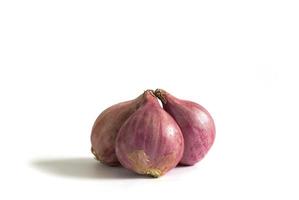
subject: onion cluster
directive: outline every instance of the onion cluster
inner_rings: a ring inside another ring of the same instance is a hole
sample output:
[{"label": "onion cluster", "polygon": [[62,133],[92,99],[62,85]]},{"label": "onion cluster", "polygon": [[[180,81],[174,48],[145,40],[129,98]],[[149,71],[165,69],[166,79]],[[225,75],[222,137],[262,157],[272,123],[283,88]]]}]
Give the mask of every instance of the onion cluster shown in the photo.
[{"label": "onion cluster", "polygon": [[[159,89],[155,90],[147,90],[135,99],[114,105],[108,108],[101,113],[96,120],[92,128],[91,139],[92,146],[91,150],[96,159],[107,165],[114,166],[120,164],[126,168],[140,174],[148,175],[154,177],[159,177],[178,165],[179,163],[183,165],[193,165],[199,161],[206,155],[213,143],[215,138],[215,127],[213,119],[206,109],[194,102],[178,99],[164,90]],[[159,105],[159,100],[162,102],[163,108]]]}]

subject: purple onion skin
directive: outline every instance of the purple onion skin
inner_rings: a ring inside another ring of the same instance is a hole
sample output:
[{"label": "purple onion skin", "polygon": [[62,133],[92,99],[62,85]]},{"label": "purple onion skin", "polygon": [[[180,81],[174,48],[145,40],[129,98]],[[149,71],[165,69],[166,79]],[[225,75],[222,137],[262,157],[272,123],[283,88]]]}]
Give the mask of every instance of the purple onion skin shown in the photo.
[{"label": "purple onion skin", "polygon": [[179,164],[186,165],[193,165],[203,159],[213,144],[215,139],[215,127],[214,120],[206,109],[200,105],[196,103],[189,101],[179,99],[173,96],[167,92],[158,88],[155,92],[155,95],[159,97],[162,102],[164,110],[170,114],[175,120],[179,126],[182,132],[184,139],[185,147],[183,156]]},{"label": "purple onion skin", "polygon": [[132,115],[129,118],[123,125],[120,130],[116,140],[116,154],[119,160],[124,167],[140,174],[144,174],[155,177],[158,177],[164,174],[178,164],[182,157],[184,149],[184,140],[180,129],[172,117],[162,109],[158,102],[157,98],[151,95],[147,95],[147,102],[142,106]]},{"label": "purple onion skin", "polygon": [[108,108],[101,113],[96,120],[92,128],[91,139],[92,148],[90,149],[96,158],[98,160],[105,164],[112,166],[116,166],[120,164],[115,153],[115,141],[119,130],[123,124],[142,104],[144,100],[144,95],[140,95],[140,96],[133,100],[120,103],[114,105]]}]

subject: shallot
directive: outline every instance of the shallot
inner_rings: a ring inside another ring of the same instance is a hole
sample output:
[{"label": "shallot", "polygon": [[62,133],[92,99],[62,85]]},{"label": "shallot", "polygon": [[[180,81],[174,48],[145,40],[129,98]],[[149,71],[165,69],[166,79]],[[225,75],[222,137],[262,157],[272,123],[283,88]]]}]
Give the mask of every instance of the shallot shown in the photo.
[{"label": "shallot", "polygon": [[214,121],[209,112],[202,106],[194,102],[189,101],[185,100],[179,99],[162,89],[157,89],[154,94],[162,101],[163,107],[175,120],[179,126],[182,132],[184,138],[185,146],[184,153],[182,158],[179,164],[188,165],[193,165],[202,159],[207,153],[211,147],[214,142],[215,136],[215,126]]}]

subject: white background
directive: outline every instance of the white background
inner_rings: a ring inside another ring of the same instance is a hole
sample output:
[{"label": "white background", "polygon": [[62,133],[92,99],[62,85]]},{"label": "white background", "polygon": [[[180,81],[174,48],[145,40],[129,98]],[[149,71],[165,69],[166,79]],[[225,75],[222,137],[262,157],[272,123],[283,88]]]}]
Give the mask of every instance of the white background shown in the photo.
[{"label": "white background", "polygon": [[[159,198],[170,199],[298,199],[299,171],[299,130],[298,126],[299,100],[298,90],[299,82],[299,8],[298,1],[283,0],[221,1],[167,1],[163,0],[81,1],[75,0],[27,1],[1,0],[0,5],[0,163],[1,199],[155,199]],[[177,97],[195,101],[205,106],[212,114],[216,122],[217,134],[215,144],[204,160],[193,167],[177,168],[157,180],[137,176],[121,168],[108,168],[94,161],[90,151],[90,131],[94,120],[103,109],[116,103],[134,98],[149,88],[164,88]]]}]

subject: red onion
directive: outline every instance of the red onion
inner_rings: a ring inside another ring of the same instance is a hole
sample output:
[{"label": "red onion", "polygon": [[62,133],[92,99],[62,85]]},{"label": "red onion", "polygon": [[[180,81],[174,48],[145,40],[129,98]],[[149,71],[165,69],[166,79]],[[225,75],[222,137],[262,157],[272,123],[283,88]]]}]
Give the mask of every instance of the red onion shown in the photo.
[{"label": "red onion", "polygon": [[184,148],[184,140],[180,128],[169,114],[162,109],[157,99],[152,92],[147,92],[145,96],[146,101],[139,109],[128,118],[119,131],[116,141],[116,154],[118,159],[123,166],[137,173],[149,175],[154,177],[158,177],[164,174],[178,164],[182,157]]},{"label": "red onion", "polygon": [[119,163],[115,153],[115,140],[118,132],[120,128],[123,124],[129,117],[131,115],[141,106],[144,101],[144,94],[143,94],[133,100],[119,103],[108,108],[101,113],[96,120],[93,126],[91,136],[91,140],[92,146],[91,150],[94,155],[96,159],[107,165],[119,165]]},{"label": "red onion", "polygon": [[185,147],[183,156],[179,164],[188,165],[193,165],[202,159],[207,153],[211,147],[214,141],[215,137],[215,127],[214,122],[211,116],[207,110],[199,104],[189,101],[179,99],[173,96],[167,92],[161,89],[157,89],[154,94],[162,101],[163,107],[175,120],[179,126],[182,132],[184,139]]}]

